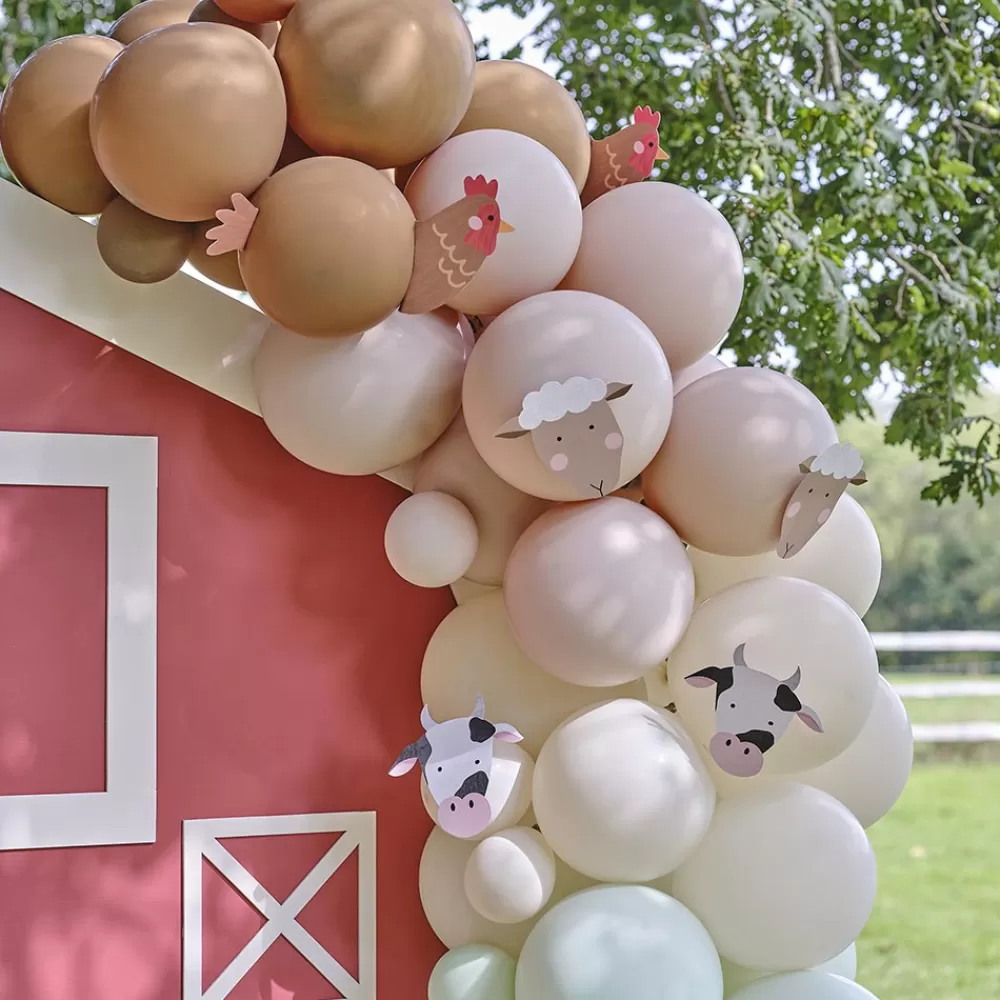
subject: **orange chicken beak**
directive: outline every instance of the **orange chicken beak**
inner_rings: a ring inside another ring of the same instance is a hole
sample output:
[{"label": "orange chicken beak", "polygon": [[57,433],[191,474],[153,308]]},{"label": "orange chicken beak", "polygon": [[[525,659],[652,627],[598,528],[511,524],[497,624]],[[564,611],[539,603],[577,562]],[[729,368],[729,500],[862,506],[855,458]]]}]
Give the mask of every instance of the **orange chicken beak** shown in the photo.
[{"label": "orange chicken beak", "polygon": [[514,227],[505,221],[501,219],[499,227],[499,233],[509,233],[515,231]]},{"label": "orange chicken beak", "polygon": [[662,147],[658,147],[654,160],[658,161],[662,160],[663,161],[669,160],[669,153],[662,149]]}]

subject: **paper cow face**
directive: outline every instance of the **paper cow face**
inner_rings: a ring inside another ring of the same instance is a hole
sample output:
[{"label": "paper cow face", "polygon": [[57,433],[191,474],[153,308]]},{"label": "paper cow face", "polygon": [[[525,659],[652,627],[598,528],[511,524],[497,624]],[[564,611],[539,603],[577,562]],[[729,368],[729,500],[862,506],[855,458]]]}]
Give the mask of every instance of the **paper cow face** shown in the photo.
[{"label": "paper cow face", "polygon": [[426,704],[420,717],[425,734],[405,748],[394,763],[388,774],[394,777],[401,776],[419,764],[431,795],[438,807],[437,822],[445,832],[460,838],[474,837],[483,832],[492,820],[492,810],[486,798],[493,764],[493,739],[514,743],[522,741],[521,733],[506,723],[494,724],[486,720],[483,699],[478,697],[473,715],[439,723],[434,721]]},{"label": "paper cow face", "polygon": [[506,422],[497,433],[496,437],[514,439],[530,434],[536,454],[549,470],[572,485],[582,499],[601,497],[614,492],[620,484],[622,451],[624,444],[622,429],[610,404],[630,391],[633,385],[617,382],[607,383],[603,379],[575,376],[562,383],[551,381],[525,396],[520,414]]},{"label": "paper cow face", "polygon": [[694,687],[715,687],[716,715],[716,729],[708,748],[714,762],[726,773],[738,777],[753,777],[762,770],[765,755],[786,732],[795,718],[814,731],[822,734],[823,728],[817,713],[801,702],[795,692],[801,680],[801,670],[797,668],[791,676],[782,681],[748,666],[745,659],[745,644],[740,644],[734,652],[732,665],[707,667],[687,676],[685,680]]}]

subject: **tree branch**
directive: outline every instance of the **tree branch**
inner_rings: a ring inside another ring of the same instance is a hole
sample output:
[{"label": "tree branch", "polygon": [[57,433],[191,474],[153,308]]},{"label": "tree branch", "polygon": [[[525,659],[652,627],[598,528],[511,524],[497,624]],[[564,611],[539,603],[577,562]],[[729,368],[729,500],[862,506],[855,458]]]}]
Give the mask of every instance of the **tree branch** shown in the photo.
[{"label": "tree branch", "polygon": [[936,294],[936,291],[932,282],[921,272],[903,257],[894,251],[890,250],[885,255],[910,276],[924,285],[929,289]]},{"label": "tree branch", "polygon": [[[737,121],[737,116],[725,80],[722,64],[716,63],[716,85],[720,100],[722,104],[724,113],[730,120]],[[701,0],[695,0],[695,9],[698,20],[705,37],[705,42],[710,57],[714,62],[714,51],[713,47],[714,35],[708,12]]]},{"label": "tree branch", "polygon": [[944,279],[950,284],[954,284],[954,281],[936,253],[921,247],[914,247],[915,250],[932,261]]},{"label": "tree branch", "polygon": [[831,29],[827,28],[824,34],[827,68],[829,72],[832,86],[835,95],[838,99],[843,95],[842,74],[842,68],[836,36]]}]

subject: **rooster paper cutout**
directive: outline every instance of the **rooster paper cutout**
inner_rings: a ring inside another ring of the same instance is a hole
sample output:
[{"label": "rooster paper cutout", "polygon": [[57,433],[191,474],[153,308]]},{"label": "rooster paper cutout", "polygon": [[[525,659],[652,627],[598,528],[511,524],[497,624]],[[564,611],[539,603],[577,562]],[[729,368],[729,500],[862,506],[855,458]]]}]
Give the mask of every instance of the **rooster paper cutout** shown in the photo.
[{"label": "rooster paper cutout", "polygon": [[590,171],[581,196],[582,204],[586,206],[600,196],[616,188],[641,181],[650,176],[656,161],[669,159],[669,155],[660,147],[659,136],[660,112],[654,112],[648,107],[637,107],[634,112],[633,123],[606,139],[592,142]]}]

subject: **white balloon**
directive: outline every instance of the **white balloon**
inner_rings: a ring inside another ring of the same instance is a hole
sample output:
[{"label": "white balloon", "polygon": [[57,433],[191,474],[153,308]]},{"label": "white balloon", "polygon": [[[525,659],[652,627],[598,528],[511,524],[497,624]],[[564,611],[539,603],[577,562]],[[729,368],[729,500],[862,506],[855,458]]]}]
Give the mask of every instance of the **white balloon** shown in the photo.
[{"label": "white balloon", "polygon": [[340,475],[368,475],[393,468],[423,453],[445,430],[458,410],[467,349],[459,330],[437,314],[408,316],[395,312],[373,329],[354,337],[326,339],[296,335],[274,324],[266,332],[254,363],[254,380],[260,411],[270,431],[285,449],[309,466]]},{"label": "white balloon", "polygon": [[878,677],[878,662],[871,636],[856,613],[836,595],[811,582],[784,577],[754,579],[723,591],[696,608],[689,628],[668,661],[668,683],[683,724],[693,739],[710,753],[713,777],[719,772],[747,783],[758,775],[792,774],[823,764],[845,750],[860,733],[873,704]]},{"label": "white balloon", "polygon": [[873,707],[860,734],[846,750],[825,765],[798,775],[795,779],[825,791],[841,801],[856,817],[863,827],[868,828],[888,813],[902,793],[911,772],[913,760],[913,734],[904,704],[889,682],[880,676]]},{"label": "white balloon", "polygon": [[[477,835],[468,839],[474,842],[479,842],[504,829],[514,826],[523,820],[531,806],[534,760],[519,744],[493,741],[493,761],[486,796],[493,817],[489,825]],[[422,778],[421,786],[422,801],[429,816],[436,822],[439,814],[438,806],[432,797],[426,782]]]},{"label": "white balloon", "polygon": [[519,133],[493,129],[471,131],[451,138],[423,161],[406,184],[405,194],[419,220],[430,218],[464,196],[464,178],[481,174],[498,182],[497,200],[503,220],[515,228],[498,236],[496,248],[473,279],[448,303],[463,313],[495,315],[524,298],[556,287],[572,264],[580,245],[583,224],[581,202],[573,179],[557,157],[537,141]]},{"label": "white balloon", "polygon": [[599,881],[647,882],[670,873],[692,853],[711,821],[715,798],[713,787],[693,745],[668,712],[641,701],[621,699],[583,710],[559,726],[542,747],[535,769],[533,803],[540,830],[553,850],[574,869]]},{"label": "white balloon", "polygon": [[677,371],[673,378],[673,392],[675,396],[685,387],[700,378],[717,371],[730,367],[716,355],[707,354],[702,358],[690,365]]},{"label": "white balloon", "polygon": [[441,492],[427,492],[410,496],[399,505],[387,521],[384,540],[386,555],[390,563],[399,576],[416,586],[434,588],[450,585],[461,578],[475,558],[478,544],[478,533],[474,517],[459,500]]},{"label": "white balloon", "polygon": [[432,973],[428,987],[427,1000],[514,1000],[514,981],[517,964],[502,950],[487,946],[474,945],[450,951],[439,960]]},{"label": "white balloon", "polygon": [[578,893],[558,905],[539,921],[525,944],[517,967],[516,1000],[722,1000],[722,975],[718,955],[704,926],[682,905],[671,897],[646,886],[599,886]]},{"label": "white balloon", "polygon": [[786,784],[718,802],[711,828],[689,860],[674,873],[673,893],[705,923],[722,957],[745,967],[783,971],[814,967],[836,956],[855,941],[871,914],[876,888],[875,857],[864,831],[850,812],[833,797],[805,785]]},{"label": "white balloon", "polygon": [[857,977],[857,951],[856,944],[852,943],[849,947],[832,959],[816,967],[814,971],[828,973],[852,980]]},{"label": "white balloon", "polygon": [[518,923],[536,916],[548,902],[554,889],[556,874],[555,856],[539,832],[525,827],[518,827],[502,831],[482,841],[475,849],[470,857],[465,870],[464,883],[467,897],[477,913],[494,922],[507,924]]},{"label": "white balloon", "polygon": [[730,557],[707,553],[689,546],[688,555],[695,573],[697,602],[701,602],[734,585],[761,577],[787,576],[811,581],[838,595],[863,617],[871,607],[880,584],[882,561],[879,539],[872,522],[859,503],[846,493],[834,507],[832,515],[809,543],[798,553],[787,559],[781,559],[774,550],[750,557]]},{"label": "white balloon", "polygon": [[850,980],[843,977],[820,971],[809,971],[788,974],[761,979],[733,995],[732,1000],[879,1000],[871,992]]},{"label": "white balloon", "polygon": [[[729,1000],[740,990],[753,983],[765,978],[775,976],[774,972],[741,966],[722,958],[722,965],[725,988],[725,997]],[[851,980],[855,979],[857,971],[856,944],[852,943],[849,947],[834,958],[816,967],[814,971],[835,974]]]}]

